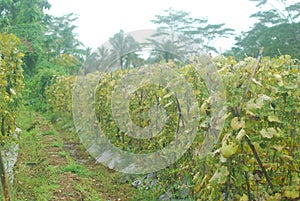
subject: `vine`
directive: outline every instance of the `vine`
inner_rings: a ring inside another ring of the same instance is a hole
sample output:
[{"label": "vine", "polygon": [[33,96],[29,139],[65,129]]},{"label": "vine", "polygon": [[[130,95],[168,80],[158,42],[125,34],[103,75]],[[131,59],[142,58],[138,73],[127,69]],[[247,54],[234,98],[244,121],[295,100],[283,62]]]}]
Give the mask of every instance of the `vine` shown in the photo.
[{"label": "vine", "polygon": [[[299,137],[300,127],[299,123],[300,109],[300,84],[298,60],[292,58],[288,54],[276,58],[262,57],[257,59],[249,57],[239,62],[230,57],[219,56],[213,59],[226,87],[228,113],[222,118],[226,119],[222,132],[212,150],[204,158],[201,154],[201,150],[206,133],[211,125],[206,120],[211,116],[210,107],[212,102],[204,82],[192,63],[182,68],[173,67],[192,85],[197,98],[201,117],[196,139],[183,157],[170,167],[157,173],[157,185],[153,187],[156,194],[171,193],[173,198],[180,199],[189,198],[201,200],[297,200],[300,196],[300,166]],[[148,85],[135,91],[131,96],[129,107],[131,119],[137,126],[146,127],[151,119],[144,115],[154,104],[159,104],[167,110],[168,117],[160,138],[155,137],[150,140],[141,140],[133,139],[120,131],[113,119],[110,105],[113,91],[119,79],[127,74],[129,70],[119,71],[109,74],[102,73],[96,92],[95,103],[95,111],[101,128],[114,145],[135,153],[151,152],[162,148],[169,143],[182,120],[178,114],[178,102],[175,95],[162,86]],[[71,91],[74,77],[57,77],[54,85],[48,88],[49,100],[52,109],[58,112],[64,111],[71,116]],[[92,73],[89,77],[93,79]]]},{"label": "vine", "polygon": [[19,107],[21,104],[21,92],[24,87],[23,80],[24,79],[20,65],[22,64],[22,57],[25,55],[18,50],[20,41],[15,35],[11,34],[4,34],[0,33],[0,124],[1,128],[0,141],[1,146],[0,163],[0,170],[2,187],[4,194],[4,200],[11,200],[10,196],[9,183],[5,168],[3,157],[5,155],[5,151],[12,141],[16,140],[15,133],[16,128],[16,124],[15,120],[18,112]]}]

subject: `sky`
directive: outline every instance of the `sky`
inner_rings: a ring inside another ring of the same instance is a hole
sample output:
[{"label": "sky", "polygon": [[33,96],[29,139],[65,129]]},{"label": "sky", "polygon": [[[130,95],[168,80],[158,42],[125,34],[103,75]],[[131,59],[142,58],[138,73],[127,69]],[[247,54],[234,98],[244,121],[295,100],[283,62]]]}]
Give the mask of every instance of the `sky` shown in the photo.
[{"label": "sky", "polygon": [[[183,10],[191,13],[191,16],[197,18],[207,17],[210,23],[226,23],[226,27],[235,29],[237,35],[243,31],[248,31],[255,21],[248,17],[257,11],[254,3],[247,0],[150,0],[104,0],[48,0],[52,7],[47,13],[56,16],[61,16],[65,14],[72,13],[78,14],[80,16],[75,24],[78,26],[75,31],[79,34],[78,39],[83,42],[86,47],[91,47],[94,49],[105,43],[111,37],[121,29],[128,32],[145,29],[154,29],[157,27],[150,20],[155,19],[155,15],[159,14],[163,14],[163,10],[170,8],[177,10]],[[222,52],[234,45],[234,37],[217,40],[213,45]]]}]

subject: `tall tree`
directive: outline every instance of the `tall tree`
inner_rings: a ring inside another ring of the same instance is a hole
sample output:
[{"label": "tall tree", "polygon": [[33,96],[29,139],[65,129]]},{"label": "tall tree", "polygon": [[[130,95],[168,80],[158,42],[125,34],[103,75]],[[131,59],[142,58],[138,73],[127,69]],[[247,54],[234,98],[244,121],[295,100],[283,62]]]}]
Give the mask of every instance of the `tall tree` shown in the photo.
[{"label": "tall tree", "polygon": [[67,74],[74,73],[78,70],[85,58],[87,49],[84,49],[84,46],[81,41],[77,38],[78,36],[75,30],[78,27],[74,25],[74,21],[76,21],[78,17],[75,14],[71,13],[58,17],[51,17],[51,21],[46,27],[46,32],[44,38],[43,44],[45,60],[48,61],[43,63],[44,66],[47,62],[49,66],[50,65],[55,64],[56,66],[64,68]]},{"label": "tall tree", "polygon": [[200,22],[198,26],[194,27],[196,28],[190,32],[190,34],[194,41],[201,46],[203,50],[207,53],[211,51],[214,52],[219,53],[219,52],[214,45],[215,41],[220,38],[227,38],[231,35],[233,35],[234,29],[229,28],[225,28],[225,23],[217,24],[210,24],[207,19],[203,20],[197,20]]},{"label": "tall tree", "polygon": [[167,63],[170,59],[171,60],[182,58],[190,53],[191,53],[195,50],[191,47],[193,42],[185,33],[189,32],[193,27],[192,27],[195,20],[191,16],[190,18],[190,13],[183,11],[179,11],[171,9],[166,9],[168,10],[164,10],[164,15],[155,15],[155,19],[150,21],[158,26],[157,30],[148,40],[154,49],[151,54],[149,60],[156,62],[164,59]]},{"label": "tall tree", "polygon": [[138,60],[134,57],[137,57],[138,55],[134,53],[140,49],[140,46],[138,42],[130,35],[125,35],[124,31],[120,29],[120,32],[116,33],[114,36],[109,39],[109,41],[112,47],[110,54],[110,58],[113,63],[113,61],[117,62],[117,66],[118,64],[122,70],[126,67],[134,66],[135,64],[134,62]]},{"label": "tall tree", "polygon": [[84,50],[82,49],[83,45],[77,38],[78,34],[75,33],[75,29],[78,27],[73,24],[78,18],[78,16],[73,13],[70,13],[59,17],[52,17],[51,21],[52,22],[47,25],[47,31],[45,37],[45,47],[48,55],[52,57],[54,57],[58,56],[62,54],[68,54],[80,57],[84,55]]},{"label": "tall tree", "polygon": [[[172,9],[164,10],[165,15],[155,15],[156,19],[150,21],[158,25],[157,33],[153,34],[151,38],[148,39],[153,45],[156,51],[152,55],[156,56],[159,61],[159,57],[163,58],[167,61],[170,59],[178,58],[179,57],[183,58],[200,50],[206,52],[210,51],[219,52],[213,46],[213,41],[218,38],[222,37],[226,37],[232,33],[234,29],[224,28],[224,24],[210,24],[206,18],[194,18],[190,16],[190,13],[183,11],[177,11]],[[158,52],[162,52],[159,55]]]},{"label": "tall tree", "polygon": [[259,48],[260,47],[265,46],[264,55],[273,56],[284,54],[288,54],[294,57],[300,57],[300,3],[294,3],[288,0],[249,0],[256,3],[257,8],[259,8],[259,11],[251,15],[250,17],[258,19],[258,21],[249,31],[242,33],[242,35],[236,38],[237,42],[235,47],[233,49],[233,53],[237,56],[242,57],[245,55],[254,56]]},{"label": "tall tree", "polygon": [[41,43],[42,45],[43,38],[45,31],[45,21],[49,20],[49,16],[44,13],[44,9],[50,9],[50,3],[46,0],[33,0],[29,1],[17,0],[0,0],[0,29],[2,32],[13,33],[19,37],[23,43],[24,46],[22,51],[25,52],[25,57],[23,58],[24,64],[23,66],[26,74],[33,74],[40,55],[42,52]]}]

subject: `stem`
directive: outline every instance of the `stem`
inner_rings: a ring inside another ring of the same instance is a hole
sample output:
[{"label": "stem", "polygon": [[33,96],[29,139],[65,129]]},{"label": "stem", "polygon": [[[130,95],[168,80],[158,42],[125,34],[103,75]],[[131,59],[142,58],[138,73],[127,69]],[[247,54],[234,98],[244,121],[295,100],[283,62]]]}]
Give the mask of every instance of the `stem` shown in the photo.
[{"label": "stem", "polygon": [[179,131],[180,124],[180,120],[181,120],[183,128],[184,126],[185,128],[184,120],[181,109],[179,101],[175,92],[175,98],[178,112],[178,116],[177,129],[177,134]]},{"label": "stem", "polygon": [[[268,183],[268,184],[273,192],[274,192],[272,182],[266,170],[263,165],[259,156],[251,140],[247,134],[246,136],[246,140],[252,151],[254,156],[258,163]],[[256,60],[251,76],[244,93],[242,98],[240,106],[238,110],[238,118],[240,118],[241,113],[244,102],[247,94],[249,90],[252,79],[253,79],[260,61],[264,48],[262,47]],[[251,194],[248,194],[248,198],[249,196]],[[249,182],[248,180],[247,182]],[[248,187],[248,184],[247,185]]]},{"label": "stem", "polygon": [[1,127],[1,132],[4,137],[6,133],[5,132],[5,118],[6,117],[2,116]]},{"label": "stem", "polygon": [[244,136],[246,137],[246,140],[252,151],[263,173],[267,180],[268,184],[270,187],[272,191],[274,191],[273,189],[273,185],[271,180],[266,170],[263,165],[259,156],[255,148],[248,135]]},{"label": "stem", "polygon": [[228,162],[229,175],[228,176],[226,182],[226,189],[224,199],[224,201],[228,201],[229,196],[230,184],[230,178],[232,173],[231,169],[232,165],[232,158],[230,158]]},{"label": "stem", "polygon": [[261,58],[264,48],[265,47],[262,47],[256,60],[256,62],[253,69],[250,79],[247,85],[244,93],[242,98],[240,102],[241,102],[240,106],[238,110],[238,116],[240,116],[242,110],[243,104],[245,100],[247,94],[249,90],[251,82],[254,77],[256,71],[259,64],[259,62]]},{"label": "stem", "polygon": [[251,201],[252,201],[251,193],[250,186],[249,177],[248,172],[245,171],[245,175],[247,188],[247,192],[248,200]]}]

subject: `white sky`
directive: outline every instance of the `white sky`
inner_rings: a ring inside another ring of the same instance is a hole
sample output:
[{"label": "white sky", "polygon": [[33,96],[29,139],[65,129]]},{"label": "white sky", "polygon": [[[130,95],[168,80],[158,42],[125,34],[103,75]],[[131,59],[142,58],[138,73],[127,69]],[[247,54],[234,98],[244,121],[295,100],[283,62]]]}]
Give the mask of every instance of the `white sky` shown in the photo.
[{"label": "white sky", "polygon": [[[191,16],[196,18],[207,17],[210,23],[226,23],[226,27],[235,29],[237,34],[243,31],[247,31],[252,25],[254,20],[249,18],[250,15],[257,11],[254,3],[247,0],[150,0],[90,0],[48,0],[52,6],[51,10],[46,12],[58,17],[72,12],[79,15],[76,25],[78,26],[76,31],[79,35],[79,39],[88,47],[96,48],[100,46],[121,29],[128,32],[144,29],[157,28],[149,21],[155,19],[155,15],[164,13],[162,11],[169,8],[191,12]],[[227,39],[221,39],[216,41],[214,45],[218,49],[223,51],[230,48],[234,43],[234,37]]]}]

